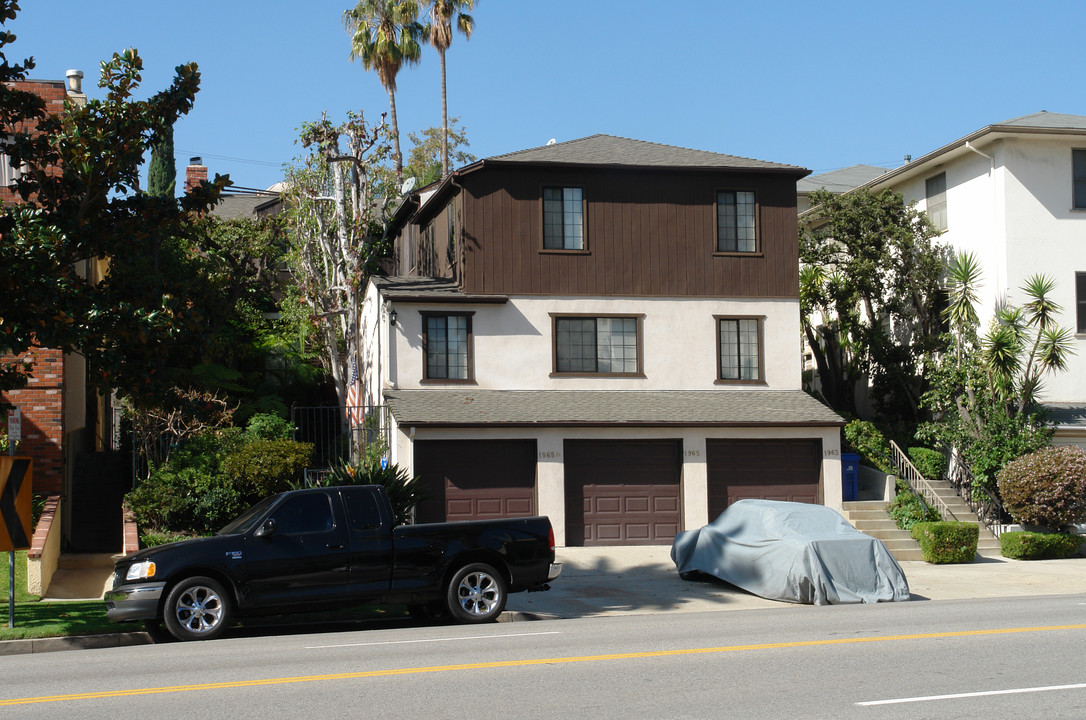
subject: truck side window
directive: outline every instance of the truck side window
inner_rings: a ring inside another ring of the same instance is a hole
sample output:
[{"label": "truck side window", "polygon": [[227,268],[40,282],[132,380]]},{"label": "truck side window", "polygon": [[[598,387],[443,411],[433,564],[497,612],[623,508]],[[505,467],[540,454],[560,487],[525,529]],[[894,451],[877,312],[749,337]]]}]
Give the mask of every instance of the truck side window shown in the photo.
[{"label": "truck side window", "polygon": [[277,532],[281,534],[298,534],[330,531],[334,526],[332,510],[328,496],[324,494],[307,494],[289,498],[276,510],[273,516],[277,526]]},{"label": "truck side window", "polygon": [[375,495],[371,491],[360,489],[344,488],[342,491],[348,513],[348,523],[352,531],[356,532],[374,528],[380,526],[381,518]]}]

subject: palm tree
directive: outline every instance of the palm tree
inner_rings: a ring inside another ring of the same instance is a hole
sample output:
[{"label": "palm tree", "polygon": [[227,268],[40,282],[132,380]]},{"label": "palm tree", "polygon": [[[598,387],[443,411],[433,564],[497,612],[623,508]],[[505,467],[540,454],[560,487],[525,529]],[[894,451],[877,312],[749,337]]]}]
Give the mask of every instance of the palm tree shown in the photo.
[{"label": "palm tree", "polygon": [[469,39],[474,28],[474,19],[464,11],[472,10],[476,0],[428,0],[430,21],[427,27],[429,34],[429,43],[439,52],[441,65],[441,88],[443,129],[442,150],[442,177],[449,175],[448,124],[446,82],[446,52],[452,43],[454,19],[456,28]]},{"label": "palm tree", "polygon": [[426,30],[418,21],[418,6],[414,0],[360,0],[354,8],[344,13],[344,23],[351,35],[351,59],[360,59],[366,70],[376,70],[381,83],[389,95],[391,128],[394,145],[393,159],[397,178],[402,178],[402,162],[395,97],[396,87],[396,77],[403,64],[416,64],[422,55],[419,40]]}]

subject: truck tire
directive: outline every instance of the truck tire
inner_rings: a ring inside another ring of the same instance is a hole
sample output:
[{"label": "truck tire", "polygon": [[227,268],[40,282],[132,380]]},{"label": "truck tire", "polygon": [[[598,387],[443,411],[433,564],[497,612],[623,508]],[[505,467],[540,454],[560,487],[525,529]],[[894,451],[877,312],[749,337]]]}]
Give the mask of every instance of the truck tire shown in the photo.
[{"label": "truck tire", "polygon": [[165,625],[170,634],[182,641],[213,639],[221,635],[229,623],[231,616],[231,599],[219,581],[207,577],[195,576],[180,581],[171,590],[167,596],[163,612]]},{"label": "truck tire", "polygon": [[452,618],[459,623],[481,623],[496,620],[506,606],[507,594],[506,584],[502,575],[491,566],[483,563],[475,563],[463,567],[454,574],[447,588],[447,604]]}]

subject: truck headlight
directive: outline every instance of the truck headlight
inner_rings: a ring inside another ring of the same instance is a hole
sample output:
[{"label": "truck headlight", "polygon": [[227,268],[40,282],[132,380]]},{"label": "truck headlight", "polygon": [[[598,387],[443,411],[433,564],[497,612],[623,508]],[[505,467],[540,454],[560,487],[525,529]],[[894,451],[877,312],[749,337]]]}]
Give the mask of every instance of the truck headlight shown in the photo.
[{"label": "truck headlight", "polygon": [[149,560],[145,560],[131,565],[128,569],[126,576],[126,580],[148,579],[154,576],[156,569],[155,563]]}]

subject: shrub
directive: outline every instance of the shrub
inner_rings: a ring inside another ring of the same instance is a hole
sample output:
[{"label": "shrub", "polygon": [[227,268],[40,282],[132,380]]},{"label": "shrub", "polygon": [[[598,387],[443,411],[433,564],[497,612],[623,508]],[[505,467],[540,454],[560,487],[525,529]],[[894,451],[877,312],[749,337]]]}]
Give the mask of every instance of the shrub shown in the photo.
[{"label": "shrub", "polygon": [[294,439],[295,426],[289,421],[277,415],[270,413],[259,413],[251,416],[244,432],[245,438],[249,440],[290,440]]},{"label": "shrub", "polygon": [[845,426],[844,433],[847,444],[860,454],[867,463],[888,474],[896,473],[889,463],[891,453],[889,443],[879,429],[871,421],[852,420]]},{"label": "shrub", "polygon": [[1058,529],[1070,524],[1086,520],[1086,453],[1073,445],[1044,448],[1007,463],[998,474],[998,486],[1005,508],[1017,520],[1022,523]]},{"label": "shrub", "polygon": [[1071,557],[1077,554],[1085,539],[1078,535],[1059,533],[1016,532],[1003,532],[999,538],[1002,555],[1009,558],[1024,560],[1049,559],[1059,559]]},{"label": "shrub", "polygon": [[959,522],[926,522],[915,524],[910,531],[920,545],[925,561],[935,564],[962,563],[972,562],[975,558],[979,534],[979,526],[973,523]]},{"label": "shrub", "polygon": [[945,460],[941,452],[924,447],[910,447],[907,452],[914,467],[927,480],[937,480],[942,478],[945,468]]},{"label": "shrub", "polygon": [[152,547],[179,541],[190,539],[195,536],[188,534],[169,531],[162,531],[150,529],[145,531],[141,531],[139,536],[140,546],[144,548]]},{"label": "shrub", "polygon": [[244,508],[240,494],[228,479],[217,473],[209,473],[198,467],[187,467],[176,470],[170,469],[157,470],[126,496],[126,503],[141,528],[206,535],[218,530]]},{"label": "shrub", "polygon": [[898,492],[893,501],[886,507],[889,515],[901,529],[910,530],[916,523],[937,521],[942,518],[937,511],[926,504],[923,500],[910,490],[905,482],[899,479],[897,483]]},{"label": "shrub", "polygon": [[313,451],[313,444],[281,439],[270,440],[260,439],[247,442],[222,459],[221,472],[235,484],[245,502],[251,503],[268,495],[290,489],[294,485],[309,461]]}]

